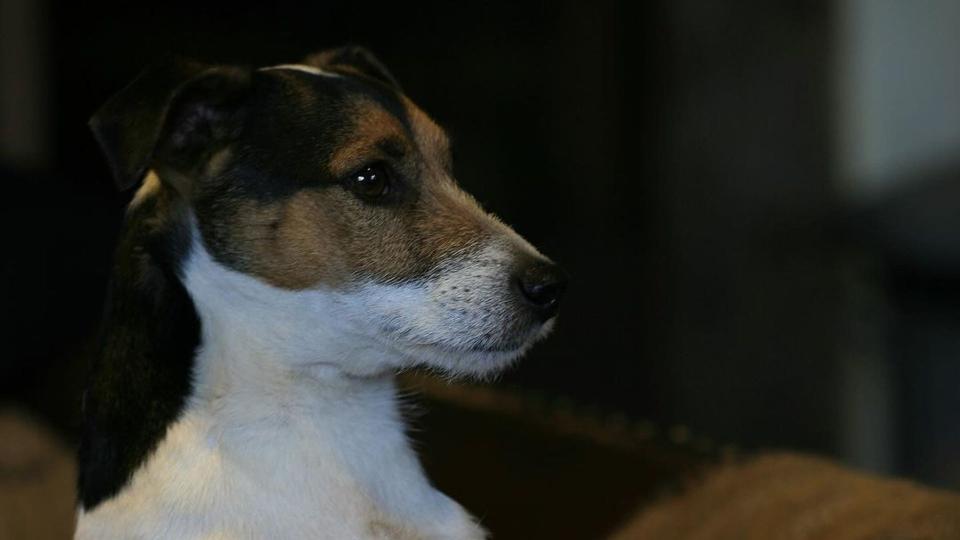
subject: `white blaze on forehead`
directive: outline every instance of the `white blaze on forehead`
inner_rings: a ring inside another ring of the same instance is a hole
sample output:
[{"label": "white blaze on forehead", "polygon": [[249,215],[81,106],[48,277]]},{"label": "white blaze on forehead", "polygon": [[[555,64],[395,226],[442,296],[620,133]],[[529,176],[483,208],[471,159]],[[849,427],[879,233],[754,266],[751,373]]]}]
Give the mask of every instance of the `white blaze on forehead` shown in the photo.
[{"label": "white blaze on forehead", "polygon": [[337,78],[342,76],[339,74],[323,70],[317,67],[300,64],[282,64],[268,67],[260,68],[260,71],[279,70],[287,70],[298,71],[318,76],[332,77]]}]

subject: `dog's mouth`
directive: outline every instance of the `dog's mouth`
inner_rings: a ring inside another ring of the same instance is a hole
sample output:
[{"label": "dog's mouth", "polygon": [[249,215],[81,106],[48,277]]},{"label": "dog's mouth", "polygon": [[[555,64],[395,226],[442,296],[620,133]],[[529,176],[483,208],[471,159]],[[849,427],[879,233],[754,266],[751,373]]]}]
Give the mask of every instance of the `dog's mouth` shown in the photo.
[{"label": "dog's mouth", "polygon": [[403,332],[391,331],[384,334],[381,340],[388,347],[416,364],[436,364],[439,359],[454,371],[463,372],[483,373],[495,370],[522,356],[531,346],[549,334],[554,324],[554,318],[536,325],[509,339],[485,337],[460,341],[453,340],[417,339]]},{"label": "dog's mouth", "polygon": [[[499,252],[468,264],[462,261],[444,268],[440,275],[417,283],[403,284],[365,283],[352,298],[360,299],[350,317],[353,332],[372,340],[396,367],[430,366],[454,373],[491,373],[523,355],[531,346],[549,333],[555,324],[558,293],[544,290],[545,284],[527,285],[528,291],[520,291],[521,284],[512,282],[495,256]],[[537,274],[529,280],[539,279]]]},{"label": "dog's mouth", "polygon": [[424,341],[412,340],[400,338],[391,340],[391,344],[401,349],[426,350],[438,351],[452,353],[484,353],[497,354],[518,352],[528,346],[531,340],[527,341],[515,340],[516,341],[490,343],[484,342],[471,343],[466,345],[441,341]]}]

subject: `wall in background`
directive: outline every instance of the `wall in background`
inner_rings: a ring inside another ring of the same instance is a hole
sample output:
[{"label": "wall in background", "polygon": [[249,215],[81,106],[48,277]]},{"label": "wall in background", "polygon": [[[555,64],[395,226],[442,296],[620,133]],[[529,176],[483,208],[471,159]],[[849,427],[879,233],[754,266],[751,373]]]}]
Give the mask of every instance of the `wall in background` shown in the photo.
[{"label": "wall in background", "polygon": [[836,67],[837,89],[838,169],[846,192],[853,197],[871,197],[890,190],[898,183],[918,178],[932,170],[956,163],[960,154],[960,31],[960,3],[953,0],[927,0],[920,4],[883,0],[845,0],[839,3],[837,31],[838,46]]}]

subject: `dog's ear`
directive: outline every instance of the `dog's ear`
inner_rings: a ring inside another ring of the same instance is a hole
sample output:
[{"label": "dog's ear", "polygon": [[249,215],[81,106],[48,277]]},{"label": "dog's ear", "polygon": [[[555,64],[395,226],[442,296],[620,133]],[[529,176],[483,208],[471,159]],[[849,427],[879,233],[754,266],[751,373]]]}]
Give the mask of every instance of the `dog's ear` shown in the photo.
[{"label": "dog's ear", "polygon": [[401,91],[401,87],[393,76],[380,60],[370,51],[362,46],[349,45],[343,47],[321,51],[310,55],[304,60],[304,64],[330,71],[363,76],[380,82],[397,91]]},{"label": "dog's ear", "polygon": [[[175,177],[187,172],[233,133],[239,124],[237,117],[249,88],[251,71],[247,68],[212,66],[186,60],[170,58],[147,68],[127,86],[111,98],[91,118],[89,125],[107,159],[119,189],[127,189],[138,184],[150,168],[156,167],[178,172]],[[187,187],[174,185],[179,189]]]}]

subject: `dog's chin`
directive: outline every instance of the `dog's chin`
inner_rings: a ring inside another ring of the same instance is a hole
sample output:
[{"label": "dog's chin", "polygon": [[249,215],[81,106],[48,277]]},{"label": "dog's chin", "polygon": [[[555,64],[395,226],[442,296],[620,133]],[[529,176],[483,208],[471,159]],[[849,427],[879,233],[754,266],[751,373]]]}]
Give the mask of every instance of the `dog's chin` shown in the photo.
[{"label": "dog's chin", "polygon": [[465,378],[488,379],[501,372],[525,354],[533,344],[547,336],[554,326],[554,319],[551,319],[514,340],[506,342],[492,342],[488,344],[482,341],[473,342],[469,345],[460,345],[454,342],[416,343],[400,340],[393,341],[393,347],[405,360],[404,364],[408,366],[422,367],[438,371],[447,376],[454,378]]}]

